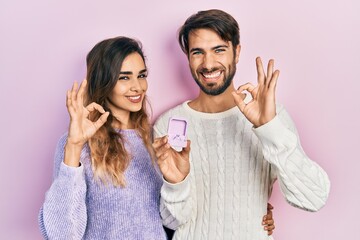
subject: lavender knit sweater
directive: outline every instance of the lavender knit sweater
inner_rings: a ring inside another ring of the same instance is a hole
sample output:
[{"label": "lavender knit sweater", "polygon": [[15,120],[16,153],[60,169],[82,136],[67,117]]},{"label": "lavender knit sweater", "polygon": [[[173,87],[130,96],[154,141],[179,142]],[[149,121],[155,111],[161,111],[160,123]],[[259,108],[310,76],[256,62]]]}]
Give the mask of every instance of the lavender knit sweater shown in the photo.
[{"label": "lavender knit sweater", "polygon": [[134,130],[122,130],[121,132],[126,138],[126,149],[131,153],[132,159],[125,173],[127,184],[125,188],[115,187],[111,184],[105,185],[94,180],[88,145],[83,148],[81,155],[81,166],[76,168],[67,166],[63,163],[65,146],[67,135],[62,136],[57,146],[55,156],[54,176],[52,185],[46,194],[45,201],[40,211],[39,218],[40,229],[45,239],[152,239],[166,239],[159,211],[160,189],[162,185],[162,180],[151,161],[149,154],[141,139]]}]

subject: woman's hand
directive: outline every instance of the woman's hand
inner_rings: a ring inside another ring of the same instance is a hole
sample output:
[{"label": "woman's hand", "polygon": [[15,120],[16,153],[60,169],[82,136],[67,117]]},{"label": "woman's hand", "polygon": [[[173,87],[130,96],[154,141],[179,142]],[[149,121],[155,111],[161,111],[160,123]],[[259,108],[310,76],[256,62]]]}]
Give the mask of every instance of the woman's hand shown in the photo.
[{"label": "woman's hand", "polygon": [[[81,84],[78,91],[78,83],[76,82],[73,84],[72,89],[67,92],[67,97],[66,104],[70,117],[70,121],[67,142],[65,148],[65,156],[64,163],[70,166],[79,166],[81,150],[83,146],[96,132],[106,121],[108,116],[109,116],[109,112],[105,112],[102,106],[94,102],[85,107],[83,104],[84,100],[84,96],[87,80],[85,79]],[[98,111],[102,114],[99,119],[94,122],[89,119],[89,114],[94,111]]]},{"label": "woman's hand", "polygon": [[267,205],[267,215],[264,216],[263,219],[262,225],[264,226],[264,230],[268,232],[268,235],[272,235],[273,232],[275,228],[273,217],[272,210],[273,210],[273,206],[269,203]]}]

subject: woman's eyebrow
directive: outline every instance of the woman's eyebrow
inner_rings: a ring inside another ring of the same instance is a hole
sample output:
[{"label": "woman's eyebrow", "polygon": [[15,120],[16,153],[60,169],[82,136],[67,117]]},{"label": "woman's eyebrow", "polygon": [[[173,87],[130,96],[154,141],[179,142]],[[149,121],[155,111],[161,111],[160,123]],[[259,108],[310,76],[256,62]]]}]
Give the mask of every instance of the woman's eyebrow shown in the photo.
[{"label": "woman's eyebrow", "polygon": [[122,71],[124,72],[120,72],[119,75],[122,75],[120,74],[125,75],[131,75],[134,73],[130,71]]},{"label": "woman's eyebrow", "polygon": [[[134,73],[131,71],[122,71],[118,74],[121,75],[131,75]],[[140,71],[138,72],[141,73],[147,72],[147,69],[144,69]]]}]

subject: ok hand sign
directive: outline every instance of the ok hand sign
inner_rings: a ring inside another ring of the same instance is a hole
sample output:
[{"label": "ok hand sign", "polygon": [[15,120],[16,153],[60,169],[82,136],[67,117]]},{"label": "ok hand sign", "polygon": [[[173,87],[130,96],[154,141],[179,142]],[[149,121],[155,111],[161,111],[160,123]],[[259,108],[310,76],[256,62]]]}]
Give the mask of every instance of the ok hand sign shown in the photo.
[{"label": "ok hand sign", "polygon": [[[66,104],[70,117],[70,122],[68,138],[68,143],[79,145],[84,145],[96,132],[106,121],[108,116],[109,116],[109,112],[105,112],[102,106],[94,102],[91,103],[86,107],[83,105],[85,88],[88,80],[84,80],[81,84],[79,90],[77,91],[78,86],[77,82],[74,83],[72,89],[67,92],[67,99]],[[96,110],[102,114],[97,121],[93,122],[88,118],[90,113]]]},{"label": "ok hand sign", "polygon": [[[267,74],[265,75],[261,59],[257,56],[256,62],[258,77],[258,84],[255,88],[250,82],[240,86],[237,91],[232,92],[235,101],[240,110],[245,116],[254,126],[254,127],[258,127],[268,122],[274,118],[276,114],[275,95],[275,90],[278,77],[280,72],[277,70],[274,71],[274,60],[270,60],[268,64],[267,70]],[[242,91],[248,91],[252,96],[252,100],[246,104],[242,96]]]},{"label": "ok hand sign", "polygon": [[[96,132],[106,121],[108,116],[109,116],[109,112],[105,112],[102,106],[94,102],[85,107],[83,106],[84,98],[84,93],[87,82],[85,79],[81,84],[78,91],[78,83],[76,82],[73,84],[72,89],[67,92],[66,104],[70,117],[70,122],[67,142],[65,148],[64,163],[70,166],[74,166],[75,167],[79,166],[81,150],[83,146]],[[93,122],[88,118],[90,113],[96,110],[102,114],[97,121]]]}]

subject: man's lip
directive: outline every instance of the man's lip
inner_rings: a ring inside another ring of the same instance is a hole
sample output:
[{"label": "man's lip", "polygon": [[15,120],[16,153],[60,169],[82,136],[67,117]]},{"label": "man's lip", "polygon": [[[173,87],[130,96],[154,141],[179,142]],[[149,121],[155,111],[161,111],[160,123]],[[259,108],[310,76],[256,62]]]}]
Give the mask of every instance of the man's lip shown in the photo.
[{"label": "man's lip", "polygon": [[221,77],[223,72],[222,70],[215,70],[217,71],[209,72],[200,72],[200,76],[201,75],[203,80],[207,82],[214,82],[218,81]]}]

